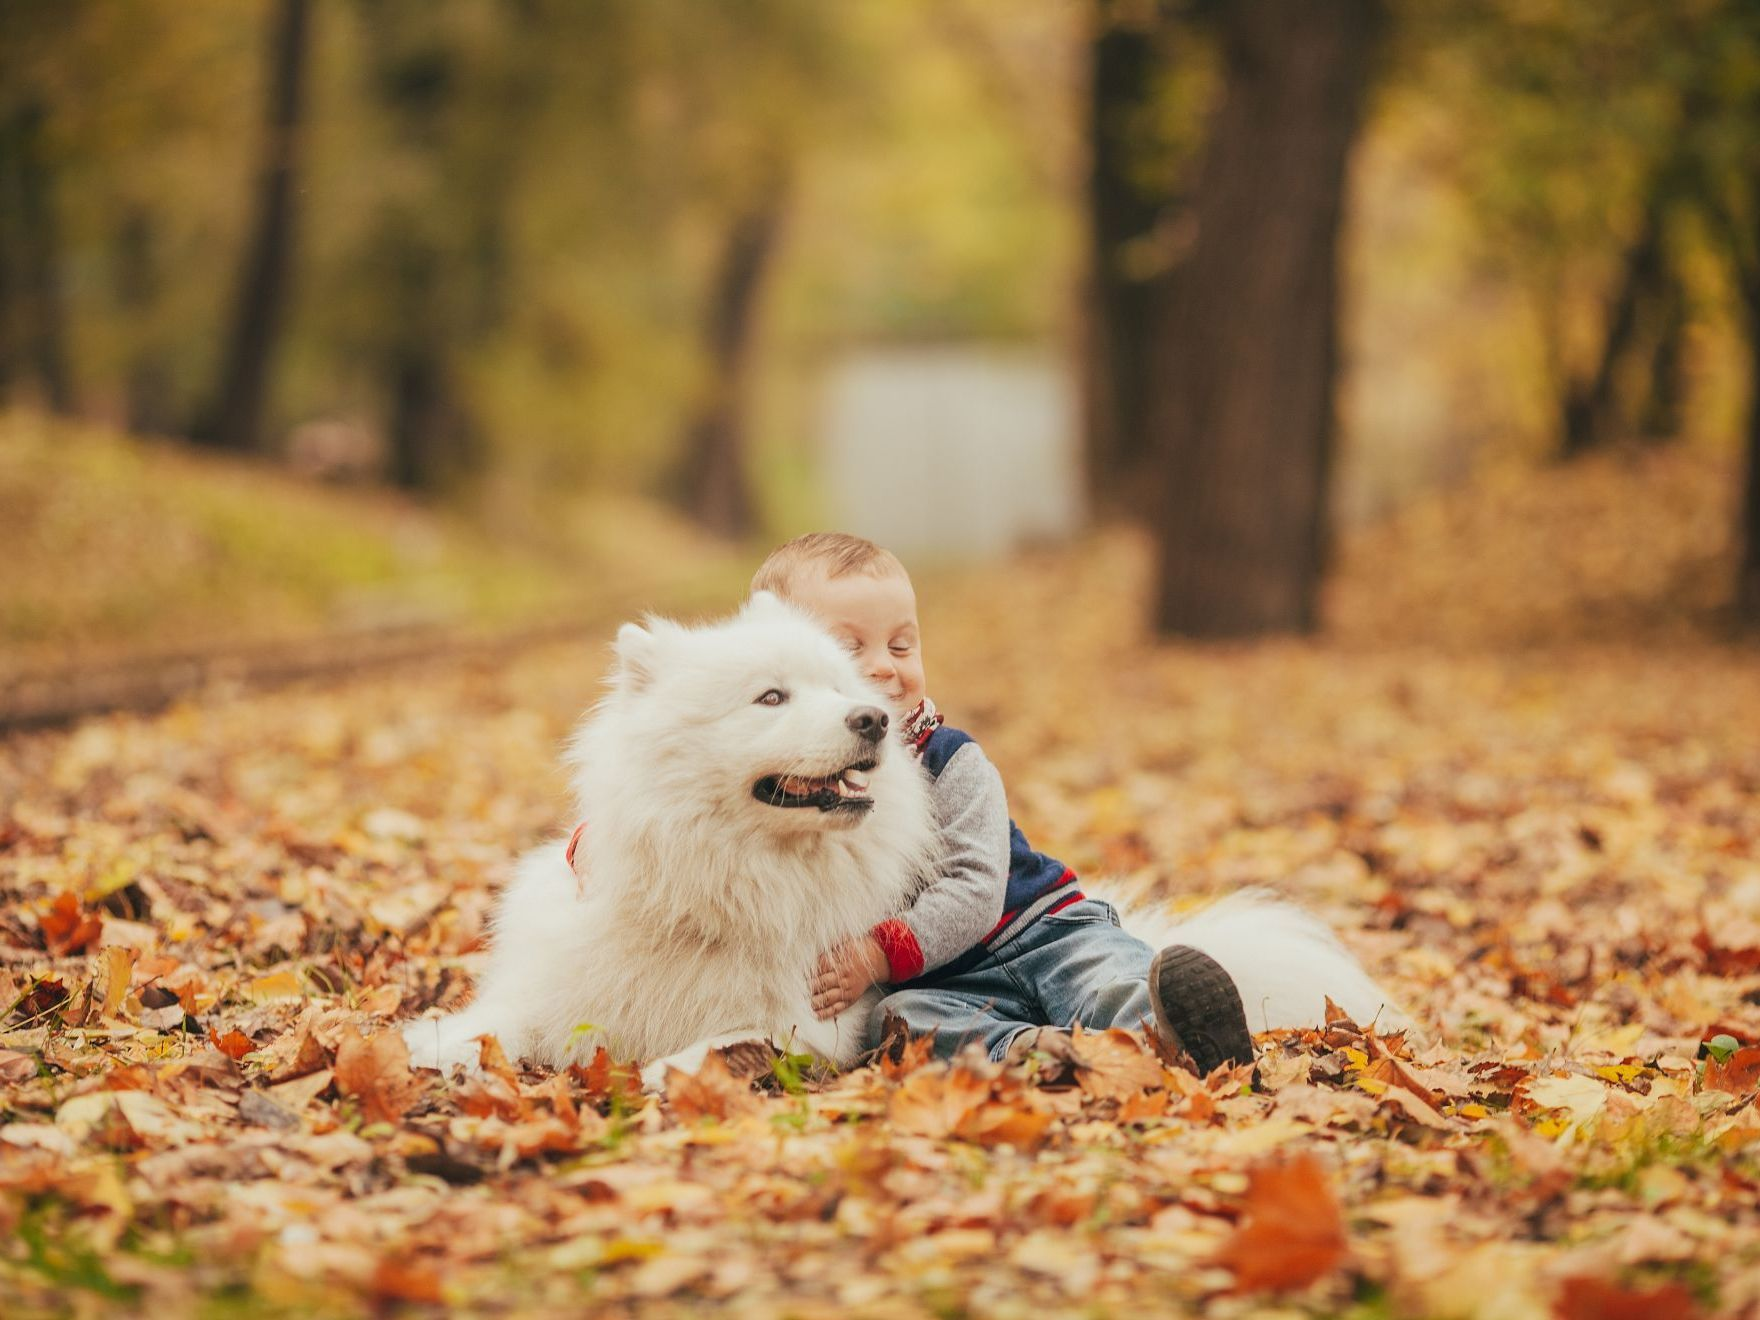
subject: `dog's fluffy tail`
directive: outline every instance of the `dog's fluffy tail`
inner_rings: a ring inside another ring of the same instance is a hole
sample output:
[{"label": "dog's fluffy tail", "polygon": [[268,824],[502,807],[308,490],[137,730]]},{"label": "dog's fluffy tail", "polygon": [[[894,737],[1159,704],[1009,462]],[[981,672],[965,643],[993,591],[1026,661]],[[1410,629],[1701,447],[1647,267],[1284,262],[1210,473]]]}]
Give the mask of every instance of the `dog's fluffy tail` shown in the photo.
[{"label": "dog's fluffy tail", "polygon": [[1185,918],[1176,917],[1159,904],[1137,895],[1101,895],[1118,906],[1125,928],[1156,949],[1179,943],[1194,946],[1216,960],[1236,981],[1252,1032],[1275,1028],[1316,1026],[1323,1023],[1327,997],[1358,1022],[1388,1032],[1412,1025],[1407,1017],[1323,922],[1304,910],[1264,890],[1248,890],[1227,897]]}]

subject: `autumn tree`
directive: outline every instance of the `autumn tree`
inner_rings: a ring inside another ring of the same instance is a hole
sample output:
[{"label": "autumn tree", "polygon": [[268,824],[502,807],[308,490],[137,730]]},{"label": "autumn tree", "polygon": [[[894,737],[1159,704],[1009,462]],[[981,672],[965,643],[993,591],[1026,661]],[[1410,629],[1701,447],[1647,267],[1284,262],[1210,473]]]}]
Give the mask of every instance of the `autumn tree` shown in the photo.
[{"label": "autumn tree", "polygon": [[224,449],[259,450],[274,358],[286,317],[297,220],[297,195],[310,30],[310,0],[278,0],[267,48],[267,93],[254,197],[254,215],[226,333],[219,378],[209,407],[192,428],[192,438]]},{"label": "autumn tree", "polygon": [[1175,27],[1162,5],[1130,5],[1117,0],[1096,0],[1090,15],[1088,121],[1089,162],[1087,192],[1090,283],[1086,322],[1086,457],[1090,491],[1102,506],[1125,504],[1141,476],[1150,438],[1145,414],[1150,368],[1150,350],[1162,263],[1156,259],[1155,234],[1173,200],[1176,183],[1153,171],[1143,144],[1155,135],[1160,83],[1174,56],[1166,49]]},{"label": "autumn tree", "polygon": [[786,198],[786,187],[778,181],[761,188],[756,198],[731,216],[705,308],[704,360],[706,377],[701,398],[687,425],[680,471],[683,505],[697,522],[718,535],[736,537],[752,532],[756,523],[756,508],[746,467],[749,396],[760,298],[777,246]]},{"label": "autumn tree", "polygon": [[37,0],[23,0],[4,9],[0,24],[0,395],[16,382],[30,381],[46,406],[58,412],[71,411],[75,397],[68,331],[63,217],[51,119],[54,84],[45,69],[58,45],[65,43],[77,17],[64,7]]},{"label": "autumn tree", "polygon": [[1160,464],[1156,625],[1164,633],[1216,637],[1314,629],[1326,532],[1326,505],[1332,457],[1338,301],[1335,247],[1344,206],[1345,172],[1382,13],[1372,0],[1242,0],[1218,8],[1216,18],[1226,82],[1194,198],[1197,233],[1193,250],[1170,285],[1167,324],[1155,347],[1160,389],[1152,411]]}]

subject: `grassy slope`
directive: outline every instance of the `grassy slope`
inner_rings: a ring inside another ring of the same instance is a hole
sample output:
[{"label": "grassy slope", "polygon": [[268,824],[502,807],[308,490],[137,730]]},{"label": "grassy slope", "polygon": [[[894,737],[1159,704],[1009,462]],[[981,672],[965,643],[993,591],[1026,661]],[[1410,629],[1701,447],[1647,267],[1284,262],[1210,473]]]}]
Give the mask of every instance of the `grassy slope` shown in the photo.
[{"label": "grassy slope", "polygon": [[400,623],[516,624],[592,603],[689,593],[683,584],[715,574],[726,558],[667,515],[632,500],[595,499],[555,514],[564,530],[536,551],[530,538],[500,544],[472,526],[390,494],[317,486],[261,466],[32,415],[0,414],[0,637],[9,666],[57,662],[105,653],[176,650]]}]

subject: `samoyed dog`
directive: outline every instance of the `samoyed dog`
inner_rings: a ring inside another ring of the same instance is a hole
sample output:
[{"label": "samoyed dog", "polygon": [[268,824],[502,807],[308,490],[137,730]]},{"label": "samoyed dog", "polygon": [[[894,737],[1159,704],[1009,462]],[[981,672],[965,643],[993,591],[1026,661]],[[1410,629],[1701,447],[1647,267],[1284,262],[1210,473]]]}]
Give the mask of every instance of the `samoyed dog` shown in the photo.
[{"label": "samoyed dog", "polygon": [[839,645],[808,618],[765,592],[725,623],[689,629],[655,618],[620,630],[609,693],[579,729],[570,752],[582,832],[572,868],[560,841],[524,856],[492,919],[490,957],[474,1003],[458,1014],[405,1027],[414,1063],[442,1069],[477,1060],[479,1035],[494,1034],[508,1054],[554,1065],[583,1060],[602,1044],[615,1056],[689,1068],[714,1046],[764,1037],[847,1066],[861,1054],[871,999],[821,1022],[810,1009],[809,973],[820,952],[904,910],[929,870],[934,838],[925,777],[890,729],[883,702]]},{"label": "samoyed dog", "polygon": [[[655,618],[619,631],[608,693],[580,727],[569,751],[579,815],[587,823],[571,862],[561,840],[526,854],[498,901],[487,964],[472,1004],[452,1016],[410,1022],[403,1031],[415,1065],[443,1069],[477,1064],[480,1036],[494,1035],[509,1055],[557,1066],[585,1060],[602,1044],[615,1058],[642,1060],[651,1086],[672,1066],[692,1072],[711,1049],[761,1038],[847,1067],[875,1042],[867,1037],[878,989],[829,1021],[814,1017],[807,987],[818,954],[904,910],[934,867],[935,831],[925,775],[890,729],[882,701],[844,650],[807,617],[768,593],[758,593],[730,620],[692,629]],[[1388,999],[1323,924],[1290,904],[1258,893],[1233,896],[1179,922],[1136,900],[1125,925],[1154,945],[1189,943],[1214,957],[1237,981],[1252,1029],[1318,1024],[1328,994],[1362,1022],[1380,1014]]]}]

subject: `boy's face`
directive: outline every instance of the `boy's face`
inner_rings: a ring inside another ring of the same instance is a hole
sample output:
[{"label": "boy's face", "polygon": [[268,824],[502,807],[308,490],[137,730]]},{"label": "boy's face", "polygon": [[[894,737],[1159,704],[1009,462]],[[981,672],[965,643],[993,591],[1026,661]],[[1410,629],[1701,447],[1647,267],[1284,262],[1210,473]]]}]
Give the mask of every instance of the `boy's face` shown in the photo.
[{"label": "boy's face", "polygon": [[815,616],[852,653],[865,675],[883,691],[899,717],[909,713],[924,697],[925,681],[914,591],[908,578],[899,572],[873,576],[858,571],[831,579],[818,566],[808,565],[796,573],[787,590],[788,599]]}]

